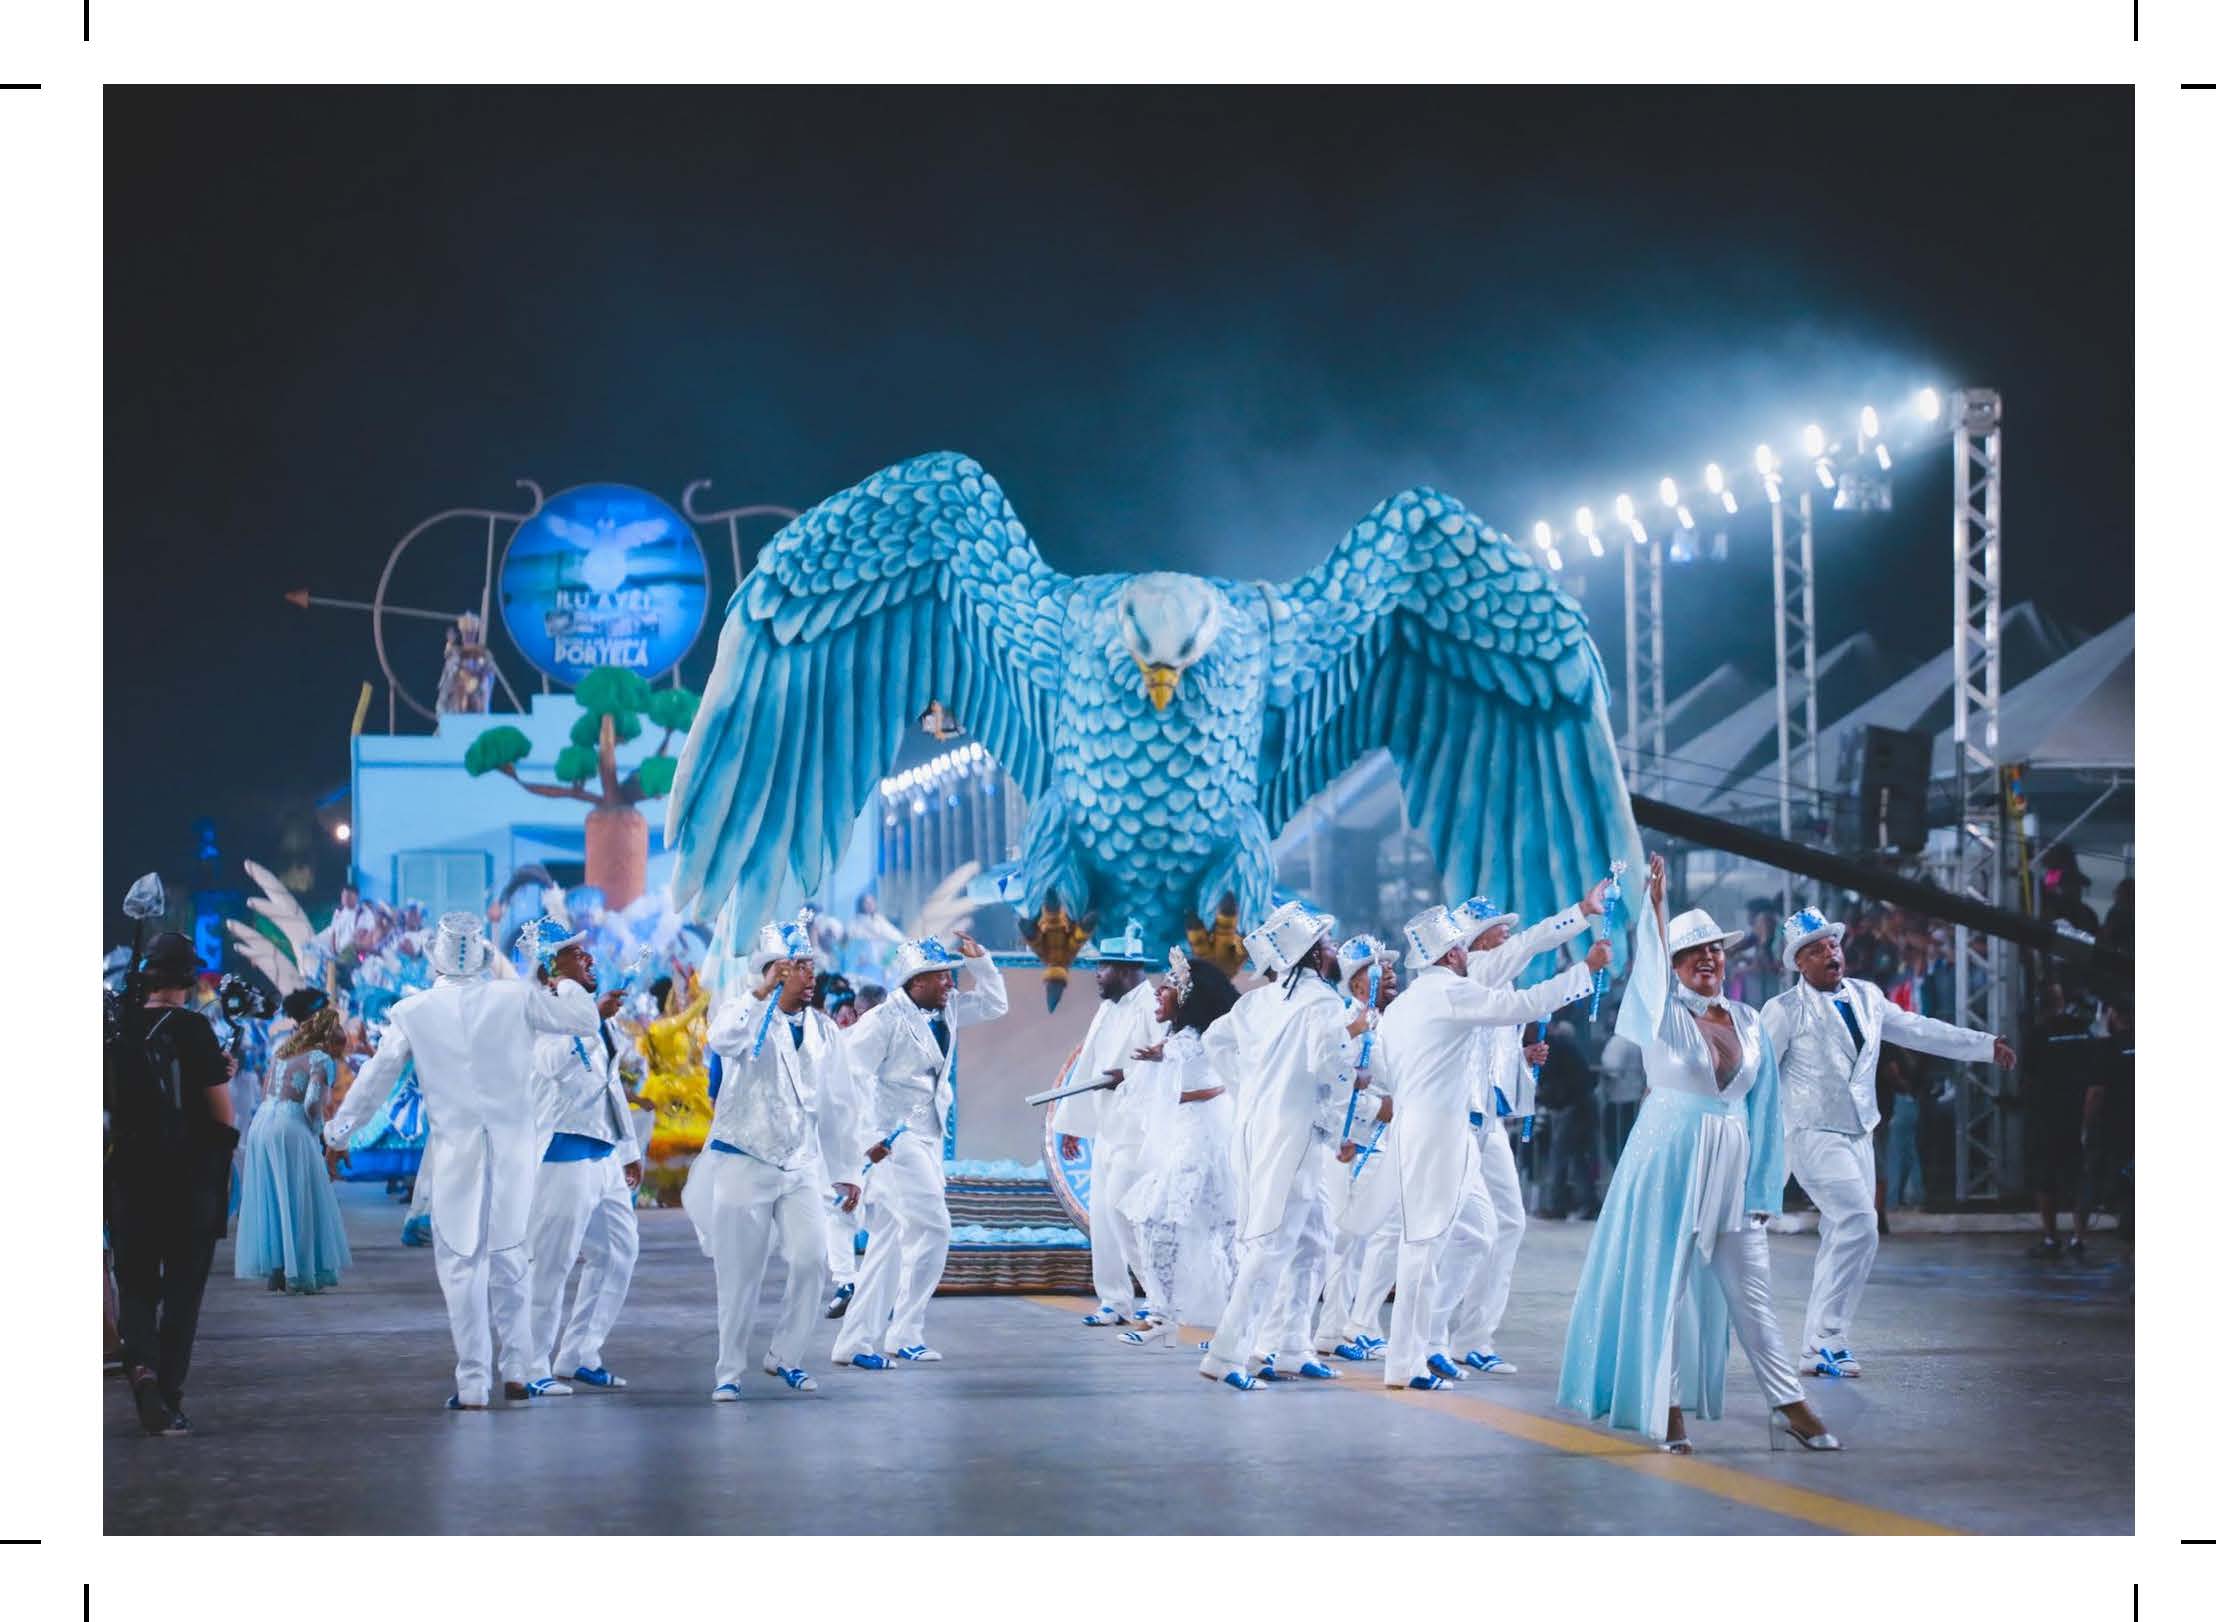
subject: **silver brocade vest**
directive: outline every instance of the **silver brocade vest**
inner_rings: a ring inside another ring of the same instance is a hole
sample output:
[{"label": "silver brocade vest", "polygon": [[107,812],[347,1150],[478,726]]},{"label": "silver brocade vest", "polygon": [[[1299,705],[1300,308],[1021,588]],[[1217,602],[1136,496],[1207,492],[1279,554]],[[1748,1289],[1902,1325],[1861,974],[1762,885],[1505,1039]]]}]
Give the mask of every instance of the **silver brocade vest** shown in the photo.
[{"label": "silver brocade vest", "polygon": [[[748,1049],[735,1059],[726,1058],[709,1135],[781,1170],[793,1170],[813,1160],[817,1147],[810,1113],[814,1098],[813,1071],[822,1054],[821,1034],[811,1028],[798,1051],[793,1044],[790,1021],[780,1013],[774,1013],[758,1054]],[[805,1028],[813,1024],[814,1015],[804,1014]]]}]

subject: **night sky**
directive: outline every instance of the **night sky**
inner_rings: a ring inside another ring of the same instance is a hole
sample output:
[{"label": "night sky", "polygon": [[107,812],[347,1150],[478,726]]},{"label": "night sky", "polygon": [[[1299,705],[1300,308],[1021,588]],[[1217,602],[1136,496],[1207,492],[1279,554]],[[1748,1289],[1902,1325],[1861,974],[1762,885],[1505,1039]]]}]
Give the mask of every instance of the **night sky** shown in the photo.
[{"label": "night sky", "polygon": [[[2006,396],[2007,593],[2090,632],[2132,607],[2132,131],[2130,90],[1923,90],[136,90],[107,90],[106,868],[110,895],[147,867],[188,874],[195,816],[214,818],[225,856],[273,859],[279,811],[346,782],[347,728],[361,681],[378,678],[367,616],[286,607],[286,588],[366,599],[395,539],[441,507],[513,504],[515,480],[636,483],[674,503],[689,480],[712,477],[714,503],[810,504],[888,462],[932,448],[968,451],[999,477],[1049,563],[1069,572],[1161,566],[1285,579],[1308,568],[1380,497],[1435,483],[1509,531],[1721,462],[1924,385],[1993,384]],[[1822,641],[1865,626],[1901,658],[1936,653],[1949,637],[1946,457],[1906,464],[1892,516],[1819,525]],[[1727,658],[1766,670],[1772,640],[1766,512],[1735,530],[1730,562],[1672,575],[1669,680],[1680,688]],[[484,533],[458,523],[410,552],[392,601],[455,610],[477,602]],[[1585,599],[1612,669],[1620,657],[1620,564],[1595,566]],[[402,676],[427,701],[438,671],[437,628],[399,635]],[[703,683],[713,631],[686,669]]]}]

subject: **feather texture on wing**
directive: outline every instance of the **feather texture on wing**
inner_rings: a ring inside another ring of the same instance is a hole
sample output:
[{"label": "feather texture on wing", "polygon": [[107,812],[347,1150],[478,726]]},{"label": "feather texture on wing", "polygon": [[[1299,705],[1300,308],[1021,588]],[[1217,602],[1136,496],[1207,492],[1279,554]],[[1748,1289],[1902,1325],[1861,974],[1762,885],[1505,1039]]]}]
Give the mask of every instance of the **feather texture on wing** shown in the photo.
[{"label": "feather texture on wing", "polygon": [[314,932],[312,924],[291,891],[266,868],[251,860],[242,863],[246,873],[264,893],[260,896],[247,898],[248,908],[274,924],[290,945],[295,962],[301,961]]}]

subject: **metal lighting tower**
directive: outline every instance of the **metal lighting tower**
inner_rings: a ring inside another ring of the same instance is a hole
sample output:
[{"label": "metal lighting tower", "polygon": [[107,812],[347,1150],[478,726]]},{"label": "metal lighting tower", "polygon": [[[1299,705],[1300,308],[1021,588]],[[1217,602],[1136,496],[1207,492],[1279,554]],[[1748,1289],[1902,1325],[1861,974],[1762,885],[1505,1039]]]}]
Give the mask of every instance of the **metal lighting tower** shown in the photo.
[{"label": "metal lighting tower", "polygon": [[1651,540],[1645,543],[1626,542],[1624,553],[1626,712],[1627,724],[1622,752],[1628,787],[1638,790],[1649,762],[1658,763],[1666,752],[1663,658],[1663,563],[1661,542]]},{"label": "metal lighting tower", "polygon": [[[1956,391],[1949,402],[1954,454],[1953,549],[1955,787],[1958,796],[1956,886],[1963,894],[1997,908],[2010,905],[2010,890],[2004,854],[2005,788],[2000,770],[1998,726],[2001,700],[2001,397],[1994,389]],[[1966,1065],[1957,1069],[1956,1189],[1958,1201],[1993,1199],[2000,1195],[2001,1124],[1999,1072]],[[2012,1030],[2011,955],[2006,943],[1991,934],[1955,926],[1956,1022],[2005,1036]]]},{"label": "metal lighting tower", "polygon": [[[1781,837],[1793,838],[1793,801],[1796,788],[1818,805],[1817,702],[1812,500],[1805,489],[1797,498],[1772,501],[1779,812]],[[1792,875],[1787,875],[1786,911],[1793,910]]]}]

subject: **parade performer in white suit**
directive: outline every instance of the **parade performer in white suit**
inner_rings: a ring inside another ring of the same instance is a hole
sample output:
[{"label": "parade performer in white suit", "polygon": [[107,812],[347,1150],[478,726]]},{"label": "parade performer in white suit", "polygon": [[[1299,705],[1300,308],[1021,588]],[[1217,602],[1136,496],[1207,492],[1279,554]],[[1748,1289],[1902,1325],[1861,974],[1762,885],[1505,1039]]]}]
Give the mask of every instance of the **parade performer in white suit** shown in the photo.
[{"label": "parade performer in white suit", "polygon": [[762,1368],[797,1392],[818,1389],[806,1367],[809,1340],[821,1318],[828,1281],[827,1194],[846,1202],[857,1198],[861,1145],[826,1128],[825,1101],[838,1087],[845,1063],[840,1034],[828,1017],[810,1005],[815,976],[815,949],[804,922],[762,925],[746,966],[753,983],[747,991],[725,997],[711,1019],[707,1040],[723,1065],[706,1147],[689,1174],[683,1202],[716,1266],[718,1351],[711,1401],[738,1401],[749,1336],[773,1243],[786,1261],[785,1295]]},{"label": "parade performer in white suit", "polygon": [[[1376,1302],[1365,1301],[1360,1286],[1364,1278],[1377,1279],[1385,1268],[1365,1265],[1371,1249],[1397,1254],[1400,1233],[1398,1179],[1393,1156],[1390,1099],[1371,1067],[1361,1065],[1363,1040],[1358,1037],[1351,1127],[1360,1149],[1352,1160],[1333,1159],[1324,1172],[1325,1204],[1332,1241],[1313,1327],[1314,1351],[1362,1362],[1382,1356],[1385,1342],[1374,1319],[1388,1283],[1376,1284]],[[1393,967],[1401,955],[1371,935],[1357,935],[1336,948],[1349,1004],[1383,1013],[1398,992]],[[1334,1090],[1338,1132],[1347,1128],[1346,1095]]]},{"label": "parade performer in white suit", "polygon": [[1446,1353],[1449,1304],[1459,1301],[1490,1256],[1498,1228],[1477,1142],[1469,1129],[1469,1045],[1483,1025],[1519,1026],[1590,990],[1592,972],[1610,960],[1605,940],[1564,973],[1522,991],[1482,985],[1467,977],[1469,931],[1443,907],[1433,907],[1405,925],[1410,962],[1419,971],[1379,1022],[1375,1061],[1394,1104],[1403,1228],[1384,1384],[1394,1388],[1436,1389],[1456,1379],[1455,1365]]},{"label": "parade performer in white suit", "polygon": [[[619,1043],[609,1024],[624,1000],[619,989],[600,995],[595,960],[582,938],[561,939],[559,927],[542,921],[524,926],[522,942],[541,962],[541,979],[551,985],[574,984],[597,997],[598,1028],[591,1036],[541,1037],[535,1045],[534,1074],[542,1149],[528,1223],[527,1247],[531,1260],[533,1383],[542,1395],[570,1395],[570,1379],[600,1389],[620,1389],[629,1383],[605,1367],[602,1349],[625,1300],[640,1248],[632,1195],[641,1180],[642,1161],[630,1109],[615,1067]],[[560,1311],[569,1277],[582,1258],[574,1302],[564,1328]]]},{"label": "parade performer in white suit", "polygon": [[1331,1131],[1318,1119],[1335,1079],[1352,1066],[1351,1040],[1367,1025],[1366,1012],[1349,1019],[1347,1005],[1325,976],[1335,963],[1329,938],[1331,919],[1287,901],[1245,943],[1258,968],[1277,967],[1279,979],[1249,991],[1208,1032],[1202,1043],[1216,1074],[1230,1085],[1235,1108],[1233,1161],[1239,1208],[1237,1276],[1224,1314],[1199,1371],[1244,1392],[1260,1389],[1261,1341],[1278,1335],[1288,1277],[1305,1262],[1300,1248],[1316,1240],[1312,1217],[1322,1197],[1322,1173],[1332,1157]]},{"label": "parade performer in white suit", "polygon": [[1726,933],[1700,908],[1672,917],[1664,934],[1664,868],[1659,855],[1650,862],[1648,901],[1636,909],[1636,944],[1615,1031],[1640,1046],[1649,1091],[1611,1181],[1582,1268],[1566,1338],[1557,1401],[1617,1429],[1641,1432],[1672,1453],[1691,1453],[1682,1410],[1688,1399],[1702,1418],[1720,1418],[1730,1333],[1736,1329],[1772,1415],[1806,1448],[1829,1451],[1839,1446],[1807,1403],[1772,1310],[1766,1221],[1779,1207],[1785,1175],[1775,1058],[1756,1011],[1721,996],[1725,955],[1738,933]]},{"label": "parade performer in white suit", "polygon": [[[1514,1145],[1515,1126],[1537,1108],[1531,1067],[1545,1059],[1544,1044],[1525,1044],[1522,1025],[1486,1025],[1478,1029],[1470,1045],[1470,1123],[1495,1219],[1495,1239],[1486,1260],[1451,1311],[1446,1353],[1458,1366],[1481,1374],[1513,1375],[1518,1367],[1497,1354],[1495,1344],[1527,1222]],[[1455,909],[1456,924],[1473,933],[1466,972],[1474,984],[1510,989],[1534,960],[1573,941],[1603,910],[1608,880],[1602,879],[1576,904],[1516,934],[1517,914],[1505,913],[1481,895]]]},{"label": "parade performer in white suit", "polygon": [[1877,1253],[1879,1236],[1871,1134],[1880,1121],[1874,1086],[1881,1042],[1945,1058],[2011,1067],[2016,1057],[2004,1040],[1905,1011],[1871,982],[1847,978],[1840,940],[1845,927],[1806,907],[1786,919],[1784,954],[1801,979],[1765,1006],[1760,1019],[1779,1063],[1788,1169],[1821,1212],[1821,1235],[1805,1318],[1800,1373],[1858,1377],[1863,1369],[1847,1344],[1851,1322]]},{"label": "parade performer in white suit", "polygon": [[456,1387],[447,1407],[476,1410],[488,1406],[495,1341],[509,1398],[530,1396],[529,1281],[525,1247],[539,1148],[531,1074],[537,1037],[593,1037],[600,1023],[592,996],[572,980],[550,990],[529,979],[490,979],[492,955],[481,918],[457,911],[441,918],[430,954],[434,984],[392,1006],[387,1034],[325,1129],[326,1144],[337,1150],[381,1108],[411,1057],[414,1061],[429,1130],[424,1163],[433,1173],[433,1253],[457,1354]]},{"label": "parade performer in white suit", "polygon": [[1081,1321],[1088,1326],[1113,1326],[1151,1315],[1135,1309],[1131,1277],[1139,1258],[1136,1230],[1124,1207],[1144,1157],[1145,1112],[1125,1097],[1121,1083],[1138,1051],[1156,1047],[1167,1033],[1155,1017],[1156,994],[1145,973],[1154,967],[1135,921],[1122,936],[1097,941],[1099,1005],[1069,1072],[1068,1085],[1113,1076],[1119,1085],[1062,1099],[1054,1108],[1063,1159],[1075,1159],[1080,1138],[1092,1141],[1089,1211],[1092,1281],[1099,1305]]},{"label": "parade performer in white suit", "polygon": [[[833,1354],[833,1363],[867,1369],[941,1360],[923,1338],[924,1312],[944,1270],[952,1230],[945,1197],[943,1133],[957,1082],[960,1027],[1000,1018],[1009,1006],[1001,971],[972,937],[960,933],[958,956],[933,939],[907,941],[895,955],[889,976],[896,987],[884,1002],[864,1015],[843,1037],[846,1062],[872,1098],[865,1218],[870,1240]],[[972,990],[955,990],[955,975],[964,965],[974,969],[979,984]]]}]

